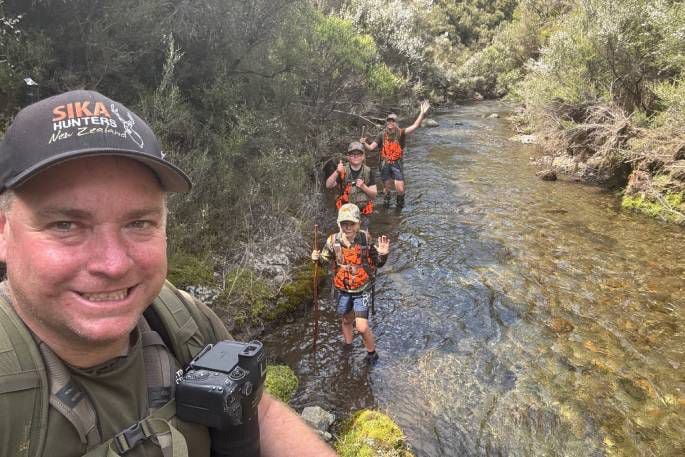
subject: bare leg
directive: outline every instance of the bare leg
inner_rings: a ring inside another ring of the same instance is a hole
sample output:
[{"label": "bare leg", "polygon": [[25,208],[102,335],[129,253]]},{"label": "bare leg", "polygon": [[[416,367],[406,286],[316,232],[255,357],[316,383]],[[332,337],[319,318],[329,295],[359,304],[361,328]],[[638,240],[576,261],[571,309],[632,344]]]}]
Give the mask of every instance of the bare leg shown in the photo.
[{"label": "bare leg", "polygon": [[384,181],[384,206],[388,207],[390,204],[391,192],[391,188],[393,184],[393,180],[391,179],[387,179],[389,180]]},{"label": "bare leg", "polygon": [[394,185],[397,192],[397,195],[404,195],[405,191],[404,181],[396,180],[394,180]]},{"label": "bare leg", "polygon": [[355,320],[357,330],[361,335],[363,339],[364,344],[366,348],[367,352],[371,352],[375,351],[375,341],[374,336],[368,324],[368,319],[357,317]]},{"label": "bare leg", "polygon": [[346,314],[342,317],[341,325],[343,338],[345,344],[351,344],[353,339],[353,331],[354,313],[353,311]]}]

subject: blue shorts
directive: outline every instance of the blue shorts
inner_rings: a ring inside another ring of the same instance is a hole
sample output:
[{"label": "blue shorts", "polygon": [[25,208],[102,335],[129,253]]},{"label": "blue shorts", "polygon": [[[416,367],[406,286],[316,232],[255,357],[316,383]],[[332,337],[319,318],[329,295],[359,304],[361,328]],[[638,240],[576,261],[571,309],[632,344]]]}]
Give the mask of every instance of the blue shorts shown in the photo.
[{"label": "blue shorts", "polygon": [[384,181],[390,180],[391,179],[399,181],[404,181],[402,162],[402,159],[401,159],[391,163],[382,162],[382,166],[380,170],[381,179]]},{"label": "blue shorts", "polygon": [[370,302],[370,292],[364,291],[364,292],[352,294],[347,292],[339,291],[339,294],[337,308],[337,314],[341,316],[349,313],[354,310],[355,317],[358,317],[368,319],[368,310]]}]

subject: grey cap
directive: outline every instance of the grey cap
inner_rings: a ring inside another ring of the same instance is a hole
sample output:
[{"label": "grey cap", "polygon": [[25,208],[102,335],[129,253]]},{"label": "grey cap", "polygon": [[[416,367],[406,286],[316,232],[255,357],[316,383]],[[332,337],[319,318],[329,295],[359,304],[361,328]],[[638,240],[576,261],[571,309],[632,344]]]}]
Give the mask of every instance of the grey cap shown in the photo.
[{"label": "grey cap", "polygon": [[360,142],[356,141],[354,141],[349,144],[347,151],[348,153],[354,151],[359,150],[357,151],[365,152],[365,150],[363,146]]},{"label": "grey cap", "polygon": [[386,121],[391,119],[397,121],[398,119],[398,118],[397,114],[393,113],[387,114]]},{"label": "grey cap", "polygon": [[138,161],[149,167],[157,176],[165,191],[184,192],[191,189],[191,181],[183,171],[166,160],[156,136],[151,129],[141,118],[124,106],[94,91],[75,90],[42,100],[21,110],[7,130],[0,146],[0,192],[17,187],[45,169],[62,162],[86,156],[113,155],[127,157]]}]

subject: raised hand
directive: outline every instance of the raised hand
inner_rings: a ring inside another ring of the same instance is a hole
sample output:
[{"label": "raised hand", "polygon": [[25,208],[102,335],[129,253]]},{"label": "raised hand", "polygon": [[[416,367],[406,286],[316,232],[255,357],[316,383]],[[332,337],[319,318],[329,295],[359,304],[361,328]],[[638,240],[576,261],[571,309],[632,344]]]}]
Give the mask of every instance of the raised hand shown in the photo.
[{"label": "raised hand", "polygon": [[336,170],[338,174],[338,175],[342,176],[344,172],[344,165],[342,161],[340,160],[337,166]]},{"label": "raised hand", "polygon": [[313,261],[317,261],[319,260],[321,251],[319,250],[313,250],[311,256],[311,260]]},{"label": "raised hand", "polygon": [[425,100],[420,104],[420,110],[421,114],[425,114],[428,110],[430,107],[429,101]]},{"label": "raised hand", "polygon": [[388,236],[384,235],[381,235],[377,240],[377,244],[376,248],[379,255],[386,255],[390,252],[389,251],[390,244]]}]

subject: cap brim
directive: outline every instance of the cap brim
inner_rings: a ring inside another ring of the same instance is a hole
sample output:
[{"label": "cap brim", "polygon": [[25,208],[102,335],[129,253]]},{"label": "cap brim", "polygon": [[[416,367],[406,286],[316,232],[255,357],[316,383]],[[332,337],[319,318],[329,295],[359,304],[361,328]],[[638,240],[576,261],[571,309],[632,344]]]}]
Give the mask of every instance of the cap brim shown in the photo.
[{"label": "cap brim", "polygon": [[134,150],[116,149],[110,149],[106,150],[98,149],[84,149],[53,156],[46,160],[40,162],[25,170],[21,173],[6,181],[5,186],[8,189],[16,188],[43,171],[60,163],[85,157],[100,156],[120,156],[129,158],[142,163],[150,168],[157,176],[163,189],[168,192],[187,192],[193,187],[190,179],[182,170],[171,163],[157,157]]}]

